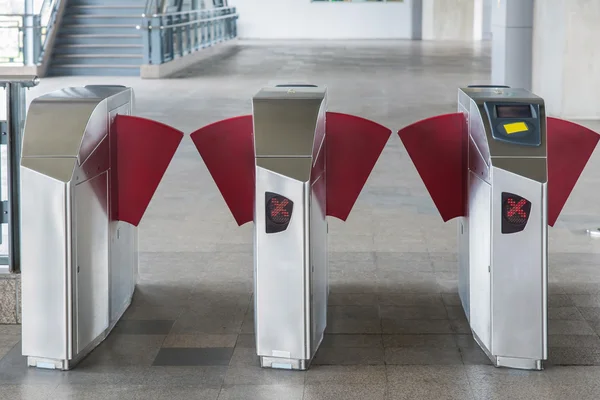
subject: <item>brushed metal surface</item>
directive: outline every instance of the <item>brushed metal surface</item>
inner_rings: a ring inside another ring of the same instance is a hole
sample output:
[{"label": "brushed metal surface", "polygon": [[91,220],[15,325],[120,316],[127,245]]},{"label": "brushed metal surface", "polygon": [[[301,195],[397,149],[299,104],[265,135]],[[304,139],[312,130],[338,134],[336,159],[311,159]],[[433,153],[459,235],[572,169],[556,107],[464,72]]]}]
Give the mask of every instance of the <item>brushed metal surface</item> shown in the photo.
[{"label": "brushed metal surface", "polygon": [[260,91],[253,99],[253,116],[255,151],[256,157],[273,156],[287,156],[310,157],[314,154],[315,136],[320,115],[324,115],[325,90],[320,88],[296,88],[291,91],[283,88],[268,88]]},{"label": "brushed metal surface", "polygon": [[490,252],[491,246],[491,220],[490,215],[492,211],[491,186],[472,172],[469,175],[468,189],[469,213],[469,272],[470,324],[473,331],[481,340],[488,349],[491,345],[491,283],[490,274],[491,256]]},{"label": "brushed metal surface", "polygon": [[308,157],[307,158],[293,157],[288,158],[270,157],[256,157],[256,165],[272,172],[303,182],[308,182],[311,174],[312,158]]},{"label": "brushed metal surface", "polygon": [[22,351],[25,356],[43,356],[49,358],[64,359],[68,358],[67,311],[70,306],[67,302],[67,269],[69,265],[68,247],[71,237],[67,229],[67,185],[23,166],[21,172],[21,195],[22,227],[21,232],[23,269],[21,274],[22,284]]},{"label": "brushed metal surface", "polygon": [[309,216],[309,253],[310,273],[311,277],[310,284],[310,292],[306,294],[310,301],[310,305],[311,309],[310,313],[311,339],[311,356],[316,353],[319,346],[322,341],[327,322],[328,284],[328,251],[326,209],[326,183],[325,174],[321,174],[311,186]]},{"label": "brushed metal surface", "polygon": [[[542,361],[547,358],[547,204],[546,185],[547,175],[545,111],[543,99],[521,89],[470,88],[459,90],[459,111],[468,113],[469,131],[468,163],[469,167],[467,216],[458,220],[459,250],[459,292],[462,304],[477,342],[495,365],[523,369],[541,369]],[[493,140],[490,124],[483,105],[487,100],[539,104],[542,145],[538,147],[514,145]],[[514,193],[533,202],[529,219],[524,231],[502,235],[502,192]]]},{"label": "brushed metal surface", "polygon": [[[37,111],[29,114],[21,163],[22,177],[21,181],[24,209],[23,236],[24,271],[23,276],[23,354],[28,356],[28,365],[44,368],[70,369],[105,339],[131,302],[137,275],[137,228],[119,221],[111,221],[109,201],[112,197],[113,184],[110,163],[111,121],[118,113],[131,114],[133,95],[132,89],[115,86],[67,88],[33,100]],[[53,124],[51,117],[61,120],[60,124]],[[47,126],[60,128],[48,131]]]},{"label": "brushed metal surface", "polygon": [[84,349],[109,326],[109,264],[108,223],[108,173],[104,172],[96,177],[74,186],[74,194],[73,211],[75,215],[73,232],[76,237],[76,255],[74,259],[76,271],[76,283],[75,292],[77,321],[76,330],[76,353],[80,353]]},{"label": "brushed metal surface", "polygon": [[494,157],[492,160],[494,167],[528,178],[541,183],[547,182],[547,162],[546,158],[524,158],[502,157]]},{"label": "brushed metal surface", "polygon": [[[308,224],[309,192],[308,183],[300,182],[271,172],[260,167],[256,167],[255,230],[255,329],[257,352],[259,356],[272,357],[280,352],[290,354],[285,358],[300,359],[310,359],[310,339],[307,335],[307,320],[310,310],[305,290],[310,283],[310,265],[308,257],[307,222]],[[266,234],[264,193],[268,191],[277,193],[286,197],[294,202],[294,207],[290,222],[285,231],[273,234]]]},{"label": "brushed metal surface", "polygon": [[[492,260],[492,346],[491,350],[494,355],[519,358],[544,359],[547,332],[545,328],[546,313],[547,263],[547,224],[546,185],[497,168],[493,168],[492,206],[494,210],[492,216],[492,239],[493,243]],[[511,192],[528,199],[532,204],[528,223],[523,231],[512,234],[501,234],[501,192]]]}]

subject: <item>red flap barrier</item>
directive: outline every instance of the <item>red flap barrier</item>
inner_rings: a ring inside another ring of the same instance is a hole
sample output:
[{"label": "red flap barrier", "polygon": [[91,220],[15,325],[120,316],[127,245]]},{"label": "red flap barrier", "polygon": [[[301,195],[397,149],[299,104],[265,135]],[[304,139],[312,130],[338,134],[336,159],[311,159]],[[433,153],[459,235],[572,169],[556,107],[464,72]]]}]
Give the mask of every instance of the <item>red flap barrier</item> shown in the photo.
[{"label": "red flap barrier", "polygon": [[401,129],[398,133],[409,155],[444,221],[465,215],[466,201],[467,136],[464,113],[454,113],[437,116],[420,121]]},{"label": "red flap barrier", "polygon": [[333,216],[345,221],[377,161],[391,134],[391,130],[372,121],[351,115],[331,112],[327,112],[326,119],[326,146],[327,157],[326,161],[327,197],[326,203],[327,215]]},{"label": "red flap barrier", "polygon": [[137,117],[124,115],[118,115],[115,120],[116,137],[111,166],[117,185],[117,190],[113,199],[113,217],[118,220],[128,222],[136,227],[139,223],[177,148],[183,137],[182,132],[159,122]]},{"label": "red flap barrier", "polygon": [[596,132],[577,124],[557,118],[547,117],[547,146],[548,168],[548,225],[553,226],[584,168],[596,146],[600,137]]},{"label": "red flap barrier", "polygon": [[253,215],[255,183],[255,170],[253,131],[253,120],[251,115],[246,115],[220,121],[201,128],[191,134],[191,138],[206,165],[238,225],[253,221]]}]

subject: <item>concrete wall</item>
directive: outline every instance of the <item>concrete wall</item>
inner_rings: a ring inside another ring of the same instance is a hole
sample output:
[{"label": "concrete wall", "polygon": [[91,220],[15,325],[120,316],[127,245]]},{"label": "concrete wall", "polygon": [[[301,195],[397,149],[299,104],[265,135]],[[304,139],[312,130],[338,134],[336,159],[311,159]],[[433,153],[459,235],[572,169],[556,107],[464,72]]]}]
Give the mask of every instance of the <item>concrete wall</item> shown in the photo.
[{"label": "concrete wall", "polygon": [[481,39],[481,28],[482,24],[481,16],[475,17],[476,9],[478,13],[482,13],[481,0],[423,0],[423,40],[446,40],[469,41]]},{"label": "concrete wall", "polygon": [[311,0],[230,0],[229,4],[237,7],[240,17],[238,21],[238,34],[241,39],[410,39],[412,35],[412,0],[405,0],[401,2],[311,2]]},{"label": "concrete wall", "polygon": [[600,119],[600,56],[600,46],[598,42],[600,35],[600,0],[537,0],[534,6],[533,52],[533,92],[545,98],[548,114],[566,118]]}]

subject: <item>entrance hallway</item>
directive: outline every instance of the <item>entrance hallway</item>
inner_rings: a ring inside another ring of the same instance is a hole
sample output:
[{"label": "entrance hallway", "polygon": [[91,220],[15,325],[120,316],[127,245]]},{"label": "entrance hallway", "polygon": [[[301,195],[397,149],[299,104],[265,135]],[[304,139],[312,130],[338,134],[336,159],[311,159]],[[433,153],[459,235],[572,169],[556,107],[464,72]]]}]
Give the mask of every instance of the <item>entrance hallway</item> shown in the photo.
[{"label": "entrance hallway", "polygon": [[[456,111],[457,87],[489,83],[491,49],[485,43],[401,42],[277,42],[267,43],[241,42],[227,54],[186,70],[173,79],[152,81],[128,77],[66,77],[45,79],[29,93],[29,100],[55,89],[92,84],[120,84],[133,87],[136,95],[136,114],[172,125],[186,134],[139,227],[140,273],[133,304],[110,336],[72,372],[29,370],[21,354],[19,326],[0,326],[0,399],[119,399],[284,400],[553,399],[600,399],[600,240],[585,235],[586,228],[600,227],[600,207],[596,197],[600,176],[600,150],[595,151],[554,228],[549,228],[549,358],[545,372],[528,372],[494,368],[474,342],[458,298],[457,277],[456,221],[443,223],[398,136],[393,134],[346,223],[329,219],[330,296],[326,337],[308,372],[259,369],[254,347],[252,293],[253,278],[252,225],[237,226],[189,137],[189,133],[211,122],[251,112],[251,96],[266,84],[309,83],[328,86],[328,110],[360,115],[396,130],[429,116]],[[600,123],[579,122],[598,131]]]}]

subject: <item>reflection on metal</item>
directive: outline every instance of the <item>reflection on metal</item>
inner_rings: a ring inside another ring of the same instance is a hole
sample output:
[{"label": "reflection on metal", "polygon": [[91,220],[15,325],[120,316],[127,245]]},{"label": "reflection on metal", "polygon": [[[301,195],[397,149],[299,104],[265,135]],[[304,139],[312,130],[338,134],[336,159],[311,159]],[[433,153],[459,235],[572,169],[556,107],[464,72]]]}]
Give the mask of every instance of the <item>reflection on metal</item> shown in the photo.
[{"label": "reflection on metal", "polygon": [[110,145],[116,138],[113,121],[117,114],[128,115],[132,111],[133,95],[131,88],[113,87],[68,88],[45,95],[32,102],[26,122],[21,166],[22,192],[22,260],[24,267],[22,273],[22,349],[31,367],[69,370],[106,337],[130,303],[134,291],[137,269],[137,227],[111,218],[111,196],[116,184],[110,166]]},{"label": "reflection on metal", "polygon": [[[326,322],[328,288],[327,267],[327,249],[325,135],[326,91],[322,88],[297,87],[292,93],[286,88],[263,89],[253,98],[254,134],[256,163],[256,174],[254,231],[255,247],[255,326],[257,351],[262,367],[303,370],[307,368],[323,338]],[[277,206],[272,208],[266,202],[278,194]],[[273,221],[284,224],[279,230]],[[294,207],[282,208],[292,202]],[[277,219],[282,211],[286,217]]]},{"label": "reflection on metal", "polygon": [[[466,88],[459,91],[459,111],[464,113],[468,122],[467,127],[468,147],[467,212],[459,221],[459,293],[463,307],[477,341],[496,366],[524,369],[542,369],[542,361],[547,358],[547,205],[546,187],[547,177],[545,117],[543,100],[526,91],[515,89]],[[528,132],[541,136],[541,146],[531,146],[520,143],[524,138],[498,140],[496,130],[504,126],[489,105],[502,104],[526,104],[539,111],[531,125],[539,127],[536,132]],[[522,206],[531,202],[531,209]]]},{"label": "reflection on metal", "polygon": [[590,229],[586,230],[587,234],[591,237],[598,238],[596,237],[600,238],[600,228],[596,228],[594,229]]},{"label": "reflection on metal", "polygon": [[2,145],[6,145],[6,178],[0,188],[7,192],[6,200],[1,202],[1,210],[2,214],[1,223],[7,225],[7,233],[8,245],[0,256],[0,272],[19,273],[21,268],[20,255],[20,212],[19,208],[20,200],[20,185],[19,162],[21,155],[23,128],[26,110],[26,88],[36,86],[40,79],[36,76],[0,76],[0,87],[4,88],[6,93],[7,121],[0,121],[2,140]]}]

